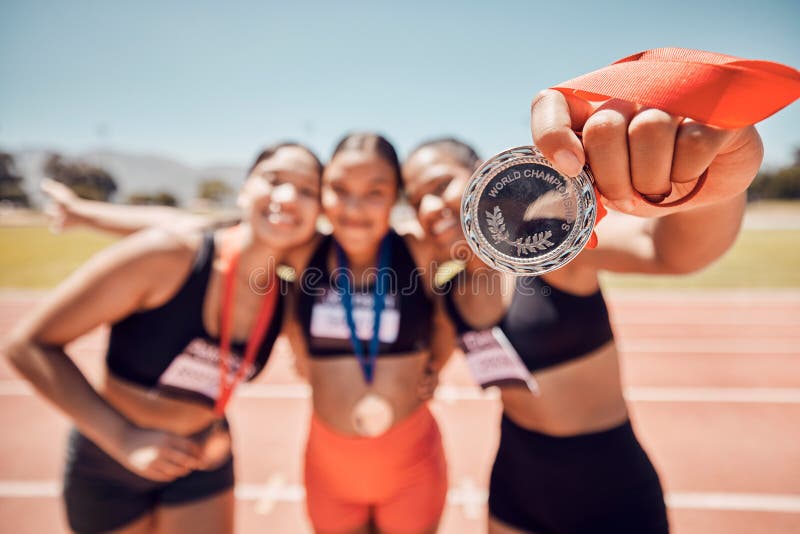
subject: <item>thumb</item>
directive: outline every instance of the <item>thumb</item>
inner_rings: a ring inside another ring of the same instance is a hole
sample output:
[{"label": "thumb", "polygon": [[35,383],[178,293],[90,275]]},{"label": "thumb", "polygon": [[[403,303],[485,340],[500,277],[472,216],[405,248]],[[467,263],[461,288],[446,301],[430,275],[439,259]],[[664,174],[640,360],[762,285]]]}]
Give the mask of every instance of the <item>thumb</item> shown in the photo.
[{"label": "thumb", "polygon": [[539,93],[534,99],[531,108],[531,131],[534,144],[561,174],[574,177],[580,174],[586,158],[581,141],[575,132],[581,130],[586,120],[591,113],[592,107],[589,103],[576,97],[568,97],[558,91],[549,89]]}]

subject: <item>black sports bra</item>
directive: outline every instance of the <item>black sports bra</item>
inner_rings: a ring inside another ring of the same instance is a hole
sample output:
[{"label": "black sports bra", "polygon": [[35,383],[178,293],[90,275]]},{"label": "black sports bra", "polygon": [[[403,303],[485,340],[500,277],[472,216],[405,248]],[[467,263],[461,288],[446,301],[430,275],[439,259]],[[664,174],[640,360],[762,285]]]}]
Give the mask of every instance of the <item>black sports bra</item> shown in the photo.
[{"label": "black sports bra", "polygon": [[[378,354],[382,356],[398,355],[427,349],[430,345],[433,307],[432,301],[426,294],[423,285],[424,281],[402,237],[391,231],[388,235],[391,254],[391,278],[385,298],[385,305],[380,317]],[[310,356],[314,358],[321,358],[354,354],[350,334],[341,297],[342,289],[335,284],[334,277],[328,268],[328,258],[336,240],[331,236],[325,236],[300,279],[298,305],[298,315]],[[372,335],[374,292],[371,285],[352,294],[353,313],[359,337],[367,353]]]},{"label": "black sports bra", "polygon": [[[567,362],[581,357],[605,344],[613,338],[613,334],[605,301],[600,290],[588,296],[577,296],[548,285],[540,277],[518,277],[510,306],[499,325],[527,368],[532,372]],[[472,330],[457,310],[451,293],[455,285],[451,282],[445,294],[446,308],[459,334]]]},{"label": "black sports bra", "polygon": [[[216,398],[219,382],[219,340],[208,335],[203,322],[203,306],[214,257],[214,234],[210,232],[205,234],[189,275],[177,293],[166,303],[156,308],[135,313],[112,325],[106,357],[107,366],[113,374],[128,381],[172,395],[193,399],[212,404]],[[282,324],[284,303],[279,290],[275,312],[247,379],[252,379],[264,368]],[[244,344],[232,343],[231,350],[236,369],[244,354]]]}]

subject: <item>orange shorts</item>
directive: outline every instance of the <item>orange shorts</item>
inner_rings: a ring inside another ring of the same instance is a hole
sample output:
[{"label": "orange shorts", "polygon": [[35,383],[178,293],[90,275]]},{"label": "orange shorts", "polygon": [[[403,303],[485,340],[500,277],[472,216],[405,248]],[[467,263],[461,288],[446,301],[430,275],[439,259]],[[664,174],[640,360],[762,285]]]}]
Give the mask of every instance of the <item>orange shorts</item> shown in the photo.
[{"label": "orange shorts", "polygon": [[437,424],[427,406],[423,406],[378,437],[368,438],[342,435],[327,427],[316,415],[312,417],[305,458],[305,478],[308,514],[316,531],[327,533],[345,532],[367,524],[371,517],[380,529],[394,533],[414,533],[423,531],[437,524],[444,507],[447,490],[447,472],[441,437]]}]

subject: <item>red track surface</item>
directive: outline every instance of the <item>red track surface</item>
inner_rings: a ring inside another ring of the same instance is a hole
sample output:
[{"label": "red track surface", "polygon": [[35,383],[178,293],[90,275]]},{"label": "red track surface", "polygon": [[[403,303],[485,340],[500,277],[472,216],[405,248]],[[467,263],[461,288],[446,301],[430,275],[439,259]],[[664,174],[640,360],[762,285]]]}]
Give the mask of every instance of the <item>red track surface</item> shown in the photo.
[{"label": "red track surface", "polygon": [[[622,354],[623,376],[634,426],[661,475],[668,496],[673,531],[679,534],[800,533],[800,291],[772,292],[747,291],[726,293],[620,292],[610,294],[611,311]],[[238,488],[237,532],[310,533],[302,505],[301,456],[309,411],[308,391],[292,373],[286,348],[281,344],[259,384],[243,387],[230,413],[236,441]],[[67,421],[28,390],[4,362],[0,367],[0,531],[20,534],[65,533],[58,491]],[[432,405],[442,428],[450,464],[450,499],[440,531],[445,534],[485,532],[485,490],[498,436],[499,405],[494,397],[476,394],[462,361],[455,359],[444,372],[440,396]],[[99,373],[105,332],[98,331],[76,342],[70,350],[90,377]],[[36,296],[8,293],[0,296],[0,340],[20,315],[35,303]]]}]

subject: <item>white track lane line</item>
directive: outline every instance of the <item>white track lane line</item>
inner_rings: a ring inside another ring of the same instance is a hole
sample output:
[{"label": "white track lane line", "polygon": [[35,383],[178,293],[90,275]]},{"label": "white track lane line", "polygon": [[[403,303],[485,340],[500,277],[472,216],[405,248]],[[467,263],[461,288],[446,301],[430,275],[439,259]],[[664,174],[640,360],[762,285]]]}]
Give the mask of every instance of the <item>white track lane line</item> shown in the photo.
[{"label": "white track lane line", "polygon": [[625,389],[625,397],[628,401],[643,402],[676,402],[741,403],[761,403],[800,404],[800,388],[766,388],[762,387],[744,388],[717,388],[695,387],[630,387]]},{"label": "white track lane line", "polygon": [[663,302],[670,302],[685,307],[690,307],[701,303],[710,304],[730,303],[763,304],[786,302],[793,303],[800,301],[800,289],[792,288],[756,289],[725,289],[679,290],[664,289],[658,290],[647,290],[625,289],[607,289],[609,300],[645,305]]},{"label": "white track lane line", "polygon": [[[708,403],[751,403],[800,404],[800,388],[732,387],[728,388],[718,387],[629,387],[624,390],[626,400],[637,402],[685,402]],[[284,400],[301,399],[309,399],[311,395],[310,386],[303,384],[244,384],[238,388],[236,396],[251,399],[279,399]],[[436,390],[435,400],[446,402],[495,400],[499,399],[499,391],[493,388],[483,392],[479,387],[443,385]],[[33,396],[33,389],[23,380],[0,380],[0,397]]]},{"label": "white track lane line", "polygon": [[649,326],[656,325],[666,328],[674,328],[684,326],[696,326],[701,320],[704,325],[715,326],[797,326],[800,322],[800,318],[796,315],[776,315],[771,313],[769,317],[763,316],[754,317],[745,311],[737,315],[719,316],[704,314],[692,322],[687,313],[675,317],[662,313],[649,313],[644,311],[640,313],[626,312],[612,313],[612,326]]},{"label": "white track lane line", "polygon": [[800,513],[800,494],[764,494],[732,493],[686,492],[676,492],[666,494],[665,500],[670,508],[675,509],[745,511],[766,512]]},{"label": "white track lane line", "polygon": [[625,354],[668,353],[692,353],[738,355],[745,355],[755,357],[775,354],[779,355],[800,356],[800,351],[795,340],[789,339],[771,339],[755,340],[751,338],[743,339],[705,340],[697,338],[691,339],[680,339],[670,338],[656,339],[646,338],[620,340],[617,344],[618,351]]},{"label": "white track lane line", "polygon": [[[800,513],[800,494],[772,494],[709,492],[674,492],[666,494],[665,499],[669,508],[676,509]],[[305,497],[305,489],[300,485],[283,483],[283,477],[275,475],[266,484],[236,484],[235,493],[238,501],[255,501],[261,508],[261,514],[268,515],[275,503],[302,503]],[[482,507],[486,504],[487,492],[485,488],[479,487],[470,480],[464,479],[458,486],[449,488],[447,500],[448,505],[462,507],[466,517],[477,519],[482,515]],[[61,483],[56,481],[6,481],[0,481],[0,498],[55,498],[60,496]]]}]

